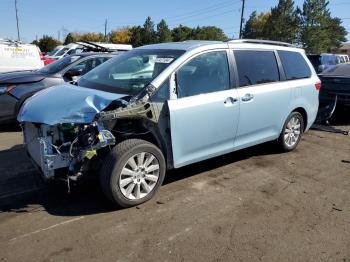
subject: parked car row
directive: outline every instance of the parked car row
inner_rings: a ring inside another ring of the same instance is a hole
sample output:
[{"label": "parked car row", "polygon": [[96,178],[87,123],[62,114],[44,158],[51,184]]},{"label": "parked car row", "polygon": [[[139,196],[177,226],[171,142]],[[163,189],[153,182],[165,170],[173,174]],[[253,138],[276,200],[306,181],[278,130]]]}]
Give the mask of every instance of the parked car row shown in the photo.
[{"label": "parked car row", "polygon": [[72,43],[66,46],[58,46],[51,52],[44,55],[36,45],[30,44],[26,44],[16,41],[0,39],[0,73],[4,72],[8,72],[28,70],[37,70],[59,59],[70,55],[88,52],[121,53],[132,49],[132,45],[102,43],[83,42]]},{"label": "parked car row", "polygon": [[[23,128],[27,152],[46,180],[63,179],[69,184],[91,174],[99,177],[101,186],[107,197],[122,207],[135,206],[152,198],[162,184],[166,171],[268,141],[275,141],[282,151],[293,151],[300,141],[303,132],[307,131],[315,120],[318,109],[318,98],[321,85],[320,80],[303,50],[285,43],[257,40],[236,40],[227,42],[192,41],[151,45],[137,48],[114,57],[85,74],[73,84],[56,85],[41,91],[26,100],[19,112],[18,119]],[[40,72],[27,82],[45,83],[54,81],[50,72]],[[76,64],[75,70],[59,71],[57,82],[72,79],[78,69]],[[9,82],[3,89],[8,97],[13,97],[22,87],[12,87]],[[46,70],[61,66],[60,61],[71,60],[78,55],[73,55],[49,65]]]}]

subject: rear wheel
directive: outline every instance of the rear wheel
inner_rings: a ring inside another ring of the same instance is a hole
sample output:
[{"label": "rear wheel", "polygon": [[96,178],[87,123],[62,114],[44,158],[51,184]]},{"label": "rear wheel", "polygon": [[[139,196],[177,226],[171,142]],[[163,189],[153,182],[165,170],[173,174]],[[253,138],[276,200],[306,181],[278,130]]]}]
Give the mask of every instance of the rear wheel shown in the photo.
[{"label": "rear wheel", "polygon": [[122,207],[129,207],[141,204],[153,197],[161,185],[164,179],[166,169],[165,160],[161,151],[154,145],[146,141],[138,139],[130,139],[124,141],[117,145],[115,147],[106,158],[101,170],[100,178],[102,189],[107,196],[118,205]]},{"label": "rear wheel", "polygon": [[283,129],[278,140],[278,143],[282,151],[287,152],[294,150],[297,146],[301,139],[302,134],[304,129],[304,123],[303,116],[298,112],[292,112],[288,117],[283,127]]}]

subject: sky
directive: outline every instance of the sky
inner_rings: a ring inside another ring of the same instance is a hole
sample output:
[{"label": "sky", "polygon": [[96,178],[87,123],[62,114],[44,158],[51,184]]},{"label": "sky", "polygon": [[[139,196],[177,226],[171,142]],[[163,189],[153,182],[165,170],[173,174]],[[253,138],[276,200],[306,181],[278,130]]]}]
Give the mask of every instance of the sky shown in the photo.
[{"label": "sky", "polygon": [[[17,0],[20,32],[22,42],[30,42],[46,34],[62,40],[64,34],[71,31],[84,32],[104,32],[104,25],[107,18],[107,32],[125,26],[142,25],[148,15],[157,24],[163,17],[171,28],[180,24],[192,27],[199,26],[213,25],[222,28],[228,37],[238,37],[240,24],[241,0],[175,0],[171,1],[159,0],[129,0],[125,1],[111,0],[26,0]],[[0,38],[6,38],[17,39],[15,8],[15,0],[0,0]],[[332,16],[342,18],[344,27],[350,32],[350,0],[330,0],[330,8]],[[262,12],[267,11],[278,3],[278,0],[246,0],[245,16],[246,20],[252,11]],[[301,6],[304,0],[295,0],[296,5]],[[350,34],[346,37],[350,40]]]}]

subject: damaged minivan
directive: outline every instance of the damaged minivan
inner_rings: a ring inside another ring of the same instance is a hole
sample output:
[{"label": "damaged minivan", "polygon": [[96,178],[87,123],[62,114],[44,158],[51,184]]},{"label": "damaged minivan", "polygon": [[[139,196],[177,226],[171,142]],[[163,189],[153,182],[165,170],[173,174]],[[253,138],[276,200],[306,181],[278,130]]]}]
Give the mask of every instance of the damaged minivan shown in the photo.
[{"label": "damaged minivan", "polygon": [[99,176],[101,186],[107,197],[122,207],[135,206],[152,198],[162,184],[167,169],[177,168],[268,141],[275,141],[283,151],[290,151],[296,148],[303,132],[310,128],[317,114],[320,82],[303,50],[285,43],[256,40],[235,40],[226,42],[191,41],[150,45],[138,48],[114,58],[86,74],[74,85],[67,84],[46,89],[34,95],[22,107],[18,117],[23,128],[26,148],[30,157],[46,179],[63,179],[69,183],[91,176]]}]

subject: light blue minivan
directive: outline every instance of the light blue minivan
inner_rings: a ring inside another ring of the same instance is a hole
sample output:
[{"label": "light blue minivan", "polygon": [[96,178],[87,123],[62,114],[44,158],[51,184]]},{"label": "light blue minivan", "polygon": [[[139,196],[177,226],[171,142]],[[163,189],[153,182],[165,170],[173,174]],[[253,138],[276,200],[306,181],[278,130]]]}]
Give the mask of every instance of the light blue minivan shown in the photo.
[{"label": "light blue minivan", "polygon": [[18,119],[23,124],[26,147],[31,158],[46,179],[64,178],[68,183],[82,178],[89,174],[98,174],[104,191],[111,200],[123,207],[130,207],[149,200],[161,186],[167,169],[177,168],[268,141],[275,141],[283,151],[290,151],[296,148],[303,132],[307,131],[315,120],[318,108],[318,94],[322,84],[303,50],[286,43],[258,40],[234,40],[226,42],[191,41],[151,45],[137,48],[110,60],[86,74],[74,85],[56,86],[40,92],[28,100],[21,109]]}]

